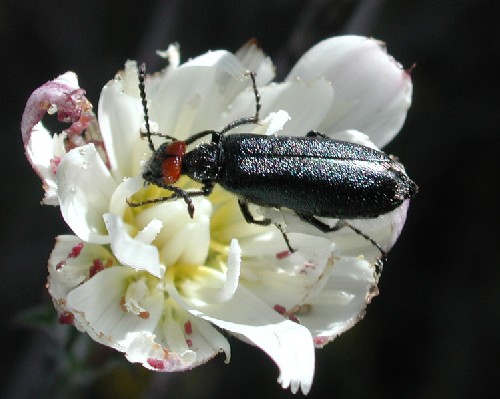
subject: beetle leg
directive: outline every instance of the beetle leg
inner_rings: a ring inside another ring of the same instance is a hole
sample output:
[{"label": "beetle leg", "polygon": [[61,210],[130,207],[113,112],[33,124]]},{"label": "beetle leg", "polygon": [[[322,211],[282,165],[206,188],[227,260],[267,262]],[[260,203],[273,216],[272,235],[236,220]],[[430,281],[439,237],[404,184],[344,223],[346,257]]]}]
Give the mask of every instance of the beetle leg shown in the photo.
[{"label": "beetle leg", "polygon": [[[248,207],[248,202],[243,200],[239,199],[238,202],[241,211],[244,217],[246,222],[249,223],[263,226],[267,226],[271,224],[271,220],[267,218],[259,220],[255,219],[251,213]],[[296,250],[292,248],[288,237],[280,224],[275,223],[275,225],[281,233],[289,251],[293,254]]]},{"label": "beetle leg", "polygon": [[309,131],[306,135],[306,137],[319,137],[327,139],[328,137],[323,133],[316,131]]},{"label": "beetle leg", "polygon": [[248,202],[247,202],[243,200],[239,199],[238,202],[241,211],[244,217],[246,222],[249,223],[263,226],[267,226],[271,224],[271,220],[267,218],[259,220],[255,219],[253,215],[251,213],[248,207]]},{"label": "beetle leg", "polygon": [[297,213],[300,219],[310,224],[318,229],[322,232],[324,233],[333,232],[339,230],[344,227],[346,226],[344,225],[346,224],[340,223],[344,221],[340,220],[333,226],[331,226],[321,221],[312,215],[308,215],[302,214]]},{"label": "beetle leg", "polygon": [[216,142],[218,142],[217,141],[213,139],[217,137],[221,134],[219,132],[212,130],[206,130],[192,135],[185,140],[186,145],[192,144],[192,143],[201,138],[208,135],[212,135],[212,140]]},{"label": "beetle leg", "polygon": [[194,206],[192,202],[191,196],[197,193],[190,193],[185,191],[178,187],[169,185],[165,185],[161,187],[168,190],[173,191],[173,194],[169,196],[165,196],[146,200],[145,201],[135,202],[127,200],[127,204],[131,207],[139,207],[148,204],[165,202],[174,199],[183,198],[188,208],[188,213],[192,219],[193,218],[194,212]]},{"label": "beetle leg", "polygon": [[324,233],[333,232],[337,231],[345,227],[349,228],[357,234],[364,238],[368,241],[380,251],[382,259],[382,261],[385,261],[387,257],[387,253],[377,242],[357,228],[345,220],[340,219],[334,226],[330,226],[327,224],[321,221],[312,215],[297,214],[300,218],[300,219],[310,224],[318,229]]},{"label": "beetle leg", "polygon": [[213,189],[213,184],[205,184],[200,190],[194,191],[185,191],[180,188],[176,186],[170,185],[165,185],[160,187],[172,191],[173,193],[172,195],[168,196],[159,197],[138,202],[129,201],[127,198],[126,203],[131,207],[139,207],[147,204],[158,203],[164,202],[180,198],[184,199],[184,200],[187,205],[189,217],[193,218],[195,209],[191,197],[198,196],[206,196],[210,195]]},{"label": "beetle leg", "polygon": [[276,223],[275,224],[275,225],[281,233],[284,240],[287,246],[290,253],[294,253],[296,250],[292,248],[288,237],[283,228],[280,224]]}]

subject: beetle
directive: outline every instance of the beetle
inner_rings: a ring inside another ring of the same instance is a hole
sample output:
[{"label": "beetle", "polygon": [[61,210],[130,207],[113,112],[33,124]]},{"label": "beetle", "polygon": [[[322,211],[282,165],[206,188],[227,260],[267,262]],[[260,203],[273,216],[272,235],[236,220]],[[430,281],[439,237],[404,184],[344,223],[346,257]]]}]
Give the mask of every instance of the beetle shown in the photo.
[{"label": "beetle", "polygon": [[[349,223],[346,219],[364,219],[373,218],[390,212],[417,193],[418,187],[407,175],[401,163],[384,152],[358,144],[331,139],[319,132],[312,131],[301,137],[249,134],[251,133],[225,134],[240,125],[259,123],[260,97],[255,80],[255,73],[249,72],[255,97],[256,109],[254,116],[241,118],[230,123],[220,131],[208,130],[194,134],[182,141],[166,134],[151,132],[144,84],[145,76],[145,64],[139,67],[139,89],[144,110],[145,132],[141,132],[141,136],[146,138],[153,155],[144,167],[143,177],[146,182],[171,191],[171,195],[138,202],[126,201],[133,207],[181,198],[186,202],[189,215],[193,218],[194,210],[192,197],[210,195],[216,183],[237,196],[242,214],[247,222],[259,225],[268,225],[273,222],[269,219],[256,219],[250,211],[249,204],[278,208],[289,208],[301,219],[323,232],[333,232],[347,226],[378,248],[384,259],[387,253],[374,240]],[[174,185],[182,175],[186,175],[193,180],[202,184],[200,190],[186,191]],[[211,141],[200,144],[188,151],[187,146],[206,136],[211,136]],[[151,138],[154,134],[168,140],[155,149]],[[317,218],[323,217],[339,219],[332,227]],[[280,225],[276,224],[283,236],[289,250],[293,252],[287,237]]]}]

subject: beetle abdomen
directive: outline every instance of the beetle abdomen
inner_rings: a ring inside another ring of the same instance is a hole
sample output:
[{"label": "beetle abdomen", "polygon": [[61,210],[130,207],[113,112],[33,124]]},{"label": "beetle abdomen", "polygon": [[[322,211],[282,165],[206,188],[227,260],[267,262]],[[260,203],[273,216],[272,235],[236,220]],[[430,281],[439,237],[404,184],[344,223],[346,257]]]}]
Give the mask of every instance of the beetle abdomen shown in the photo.
[{"label": "beetle abdomen", "polygon": [[218,181],[223,187],[248,201],[262,206],[287,207],[301,214],[350,219],[375,217],[393,210],[406,199],[412,197],[416,191],[416,186],[407,176],[400,164],[390,158],[383,152],[352,143],[320,138],[271,137],[252,135],[225,136],[222,141],[221,168]]}]

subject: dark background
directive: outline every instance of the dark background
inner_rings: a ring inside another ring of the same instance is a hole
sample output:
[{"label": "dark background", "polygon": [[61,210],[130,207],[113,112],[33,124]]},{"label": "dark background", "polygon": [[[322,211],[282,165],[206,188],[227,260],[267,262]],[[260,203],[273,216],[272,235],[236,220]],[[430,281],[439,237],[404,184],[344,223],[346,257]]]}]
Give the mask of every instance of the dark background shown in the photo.
[{"label": "dark background", "polygon": [[[365,320],[317,353],[317,372],[309,398],[329,397],[336,398],[444,398],[497,397],[500,359],[500,296],[499,227],[500,137],[498,116],[499,32],[498,14],[493,1],[469,0],[397,0],[325,1],[273,0],[240,2],[232,0],[138,1],[0,0],[0,44],[1,158],[0,321],[0,388],[7,398],[44,398],[43,383],[58,373],[51,358],[58,348],[44,331],[21,328],[16,316],[22,310],[49,301],[45,288],[46,264],[57,234],[68,232],[57,209],[38,205],[43,193],[38,179],[24,157],[19,124],[26,99],[35,88],[67,70],[75,70],[92,103],[97,106],[100,89],[129,58],[148,62],[149,70],[155,70],[155,49],[165,49],[170,42],[179,41],[183,60],[211,49],[225,48],[235,52],[248,38],[256,37],[277,66],[280,81],[302,53],[318,41],[332,35],[351,33],[370,35],[387,42],[389,52],[406,67],[418,64],[412,74],[414,85],[413,103],[403,130],[385,150],[398,155],[421,190],[411,205],[405,230],[389,258],[379,286],[381,293],[370,305]],[[232,338],[232,362],[226,366],[220,357],[188,373],[153,374],[134,366],[105,374],[93,383],[84,383],[72,397],[113,398],[288,398],[293,396],[276,384],[277,368],[263,353]],[[102,351],[96,344],[89,351]]]}]

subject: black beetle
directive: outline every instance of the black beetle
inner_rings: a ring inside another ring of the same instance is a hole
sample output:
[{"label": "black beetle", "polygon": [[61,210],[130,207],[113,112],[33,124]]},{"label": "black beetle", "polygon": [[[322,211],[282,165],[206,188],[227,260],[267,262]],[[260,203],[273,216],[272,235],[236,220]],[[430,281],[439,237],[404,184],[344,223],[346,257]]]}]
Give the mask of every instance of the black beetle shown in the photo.
[{"label": "black beetle", "polygon": [[[267,207],[291,209],[304,221],[324,232],[336,231],[344,227],[349,227],[377,247],[385,258],[385,252],[375,241],[345,220],[373,218],[388,213],[416,194],[417,186],[407,175],[402,165],[395,159],[380,151],[359,144],[331,139],[319,132],[311,131],[305,137],[269,136],[254,134],[239,134],[225,135],[229,130],[244,124],[254,124],[259,123],[260,98],[255,81],[255,74],[250,72],[256,103],[256,111],[253,117],[242,118],[232,122],[220,131],[207,130],[193,135],[183,142],[169,135],[150,132],[148,112],[144,86],[145,68],[144,63],[139,69],[139,85],[144,111],[146,132],[140,134],[147,138],[153,155],[146,165],[143,174],[145,181],[171,191],[172,195],[139,202],[128,202],[131,207],[181,198],[187,203],[189,216],[193,217],[194,209],[191,197],[200,195],[207,196],[211,193],[215,184],[220,184],[224,189],[237,195],[242,213],[248,223],[268,226],[272,221],[268,219],[255,219],[248,208],[249,203]],[[174,185],[181,175],[186,175],[204,186],[195,191],[185,191]],[[200,144],[186,153],[187,146],[207,135],[211,135],[211,142]],[[171,140],[155,149],[151,138],[152,134]],[[317,218],[324,217],[340,219],[334,226],[330,226]],[[293,251],[281,226],[277,225],[284,237],[289,250]]]}]

